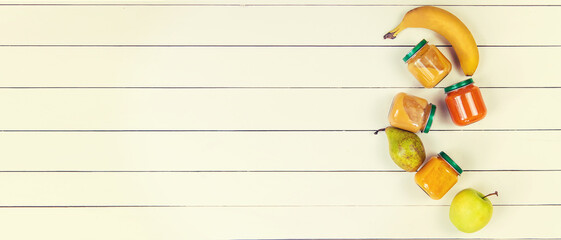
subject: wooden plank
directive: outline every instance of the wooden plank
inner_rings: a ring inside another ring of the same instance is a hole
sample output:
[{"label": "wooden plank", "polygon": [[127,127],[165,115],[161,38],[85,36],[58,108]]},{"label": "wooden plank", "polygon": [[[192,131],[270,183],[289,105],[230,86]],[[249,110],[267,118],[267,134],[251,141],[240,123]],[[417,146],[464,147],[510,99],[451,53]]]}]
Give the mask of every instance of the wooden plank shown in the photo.
[{"label": "wooden plank", "polygon": [[[37,132],[21,133],[5,132],[0,135],[0,145],[4,147],[0,154],[0,159],[6,159],[2,166],[2,171],[395,171],[400,170],[389,157],[387,140],[383,133],[376,137],[370,132],[112,132]],[[428,156],[436,155],[439,151],[446,151],[457,160],[465,170],[561,170],[561,164],[555,156],[561,135],[560,131],[530,132],[523,131],[507,132],[482,132],[456,131],[454,132],[432,132],[420,135],[424,143]]]},{"label": "wooden plank", "polygon": [[449,204],[457,192],[469,187],[488,193],[499,191],[500,196],[492,201],[498,204],[532,204],[557,204],[561,202],[561,191],[555,191],[561,178],[561,171],[535,172],[508,172],[464,172],[457,183],[441,200],[436,201],[431,199],[414,183],[414,173],[396,172],[317,172],[313,173],[301,172],[224,172],[164,173],[160,172],[142,173],[117,173],[113,172],[93,173],[5,173],[0,176],[4,196],[0,201],[0,206],[142,206],[146,205],[167,206],[356,206],[405,206],[438,205]]},{"label": "wooden plank", "polygon": [[[394,95],[401,91],[426,98],[438,106],[432,129],[464,130],[487,129],[560,129],[561,124],[557,119],[556,111],[546,111],[542,108],[535,107],[536,102],[546,104],[561,101],[558,89],[482,89],[489,114],[483,121],[464,127],[458,127],[453,124],[446,110],[443,89],[245,89],[42,89],[1,89],[0,94],[0,106],[3,110],[3,117],[0,121],[3,130],[370,130],[379,128],[387,125],[387,113]],[[515,98],[518,104],[512,104]]]},{"label": "wooden plank", "polygon": [[[120,45],[124,44],[175,45],[238,45],[298,45],[302,44],[321,45],[410,45],[416,43],[423,37],[435,43],[447,42],[435,33],[424,29],[412,29],[404,31],[396,40],[383,40],[382,36],[397,25],[405,13],[413,7],[407,6],[366,7],[355,6],[343,7],[303,7],[289,6],[279,7],[200,6],[196,7],[182,6],[67,6],[31,6],[10,5],[0,8],[0,14],[3,18],[0,27],[4,36],[0,41],[0,45]],[[535,7],[529,8],[506,6],[502,7],[462,6],[444,7],[457,15],[470,29],[474,35],[478,44],[487,45],[557,45],[561,40],[561,32],[547,24],[561,21],[558,9],[554,7]]]},{"label": "wooden plank", "polygon": [[191,5],[195,6],[202,5],[240,5],[244,6],[259,5],[271,6],[286,5],[300,5],[307,6],[324,5],[337,7],[351,5],[370,5],[374,6],[397,5],[403,5],[407,6],[416,5],[442,5],[446,6],[467,5],[479,5],[490,6],[503,5],[530,6],[544,5],[549,6],[558,4],[558,1],[552,0],[519,0],[514,2],[505,0],[472,0],[454,1],[452,2],[444,0],[397,0],[389,2],[385,0],[324,0],[320,1],[308,0],[304,1],[300,0],[211,0],[202,2],[198,0],[163,0],[157,1],[135,0],[99,0],[95,1],[87,0],[51,0],[47,1],[33,0],[18,1],[10,0],[0,0],[0,4],[13,4],[22,5],[26,4],[33,5],[99,5],[107,4],[118,5]]},{"label": "wooden plank", "polygon": [[242,208],[53,208],[0,209],[0,222],[5,228],[0,233],[0,237],[7,239],[19,238],[24,239],[52,238],[61,239],[230,239],[312,239],[325,238],[330,239],[353,238],[468,238],[513,238],[556,238],[561,235],[558,218],[561,213],[561,207],[555,206],[523,207],[513,207],[495,206],[493,217],[488,225],[480,231],[472,234],[462,233],[455,229],[448,219],[448,207],[444,206],[403,207],[349,207],[275,208],[262,207]]},{"label": "wooden plank", "polygon": [[[343,48],[273,48],[252,47],[234,48],[215,47],[203,48],[192,47],[186,48],[161,47],[149,48],[136,48],[90,47],[86,48],[66,47],[13,47],[0,49],[0,54],[11,57],[0,59],[0,65],[4,66],[0,83],[0,87],[422,87],[406,69],[406,65],[400,60],[412,47],[381,48],[377,47]],[[561,53],[561,47],[529,47],[517,48],[485,47],[479,49],[482,60],[475,77],[480,87],[560,87],[561,83],[555,78],[555,70],[560,67],[558,57]],[[457,64],[454,70],[438,87],[443,87],[466,78]],[[456,58],[451,47],[441,47],[442,52],[450,59]],[[539,61],[522,61],[522,59],[539,59]]]}]

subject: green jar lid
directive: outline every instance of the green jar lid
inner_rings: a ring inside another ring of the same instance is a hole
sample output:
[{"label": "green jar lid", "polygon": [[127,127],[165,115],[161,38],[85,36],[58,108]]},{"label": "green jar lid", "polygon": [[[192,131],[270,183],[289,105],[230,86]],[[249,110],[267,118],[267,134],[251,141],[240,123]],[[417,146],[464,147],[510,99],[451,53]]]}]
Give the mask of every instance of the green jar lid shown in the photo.
[{"label": "green jar lid", "polygon": [[451,92],[452,91],[466,86],[473,83],[474,82],[472,78],[468,78],[470,79],[465,80],[449,86],[445,88],[444,89],[445,93]]},{"label": "green jar lid", "polygon": [[439,156],[443,158],[449,165],[453,167],[458,174],[462,174],[463,170],[448,156],[445,152],[441,151],[439,154]]},{"label": "green jar lid", "polygon": [[403,61],[406,62],[418,52],[427,42],[425,39],[423,39],[403,58]]},{"label": "green jar lid", "polygon": [[428,133],[432,124],[434,115],[435,115],[436,110],[436,106],[432,104],[429,105],[431,105],[431,109],[424,129],[422,132],[424,133]]}]

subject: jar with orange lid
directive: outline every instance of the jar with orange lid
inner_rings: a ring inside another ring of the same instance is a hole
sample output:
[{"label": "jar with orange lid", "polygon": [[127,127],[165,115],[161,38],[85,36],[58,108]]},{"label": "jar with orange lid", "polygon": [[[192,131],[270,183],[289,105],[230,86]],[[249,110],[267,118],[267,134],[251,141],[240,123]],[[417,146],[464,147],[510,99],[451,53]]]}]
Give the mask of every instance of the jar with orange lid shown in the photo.
[{"label": "jar with orange lid", "polygon": [[428,133],[432,124],[434,115],[436,111],[436,106],[430,103],[426,100],[422,98],[401,92],[394,97],[388,118],[391,126],[412,132],[417,132],[421,131],[425,133]]},{"label": "jar with orange lid", "polygon": [[442,198],[458,181],[458,176],[464,171],[445,153],[441,151],[438,155],[431,158],[421,167],[415,175],[415,181],[418,186],[433,199],[437,200]]},{"label": "jar with orange lid", "polygon": [[416,45],[402,60],[407,63],[407,68],[418,81],[426,88],[433,88],[449,74],[452,68],[450,61],[437,49],[435,45],[429,45],[425,39],[424,39]]},{"label": "jar with orange lid", "polygon": [[479,121],[485,117],[487,113],[487,110],[480,91],[478,87],[473,84],[473,79],[471,78],[445,88],[444,90],[447,95],[445,101],[451,117],[453,121],[456,125],[463,126]]}]

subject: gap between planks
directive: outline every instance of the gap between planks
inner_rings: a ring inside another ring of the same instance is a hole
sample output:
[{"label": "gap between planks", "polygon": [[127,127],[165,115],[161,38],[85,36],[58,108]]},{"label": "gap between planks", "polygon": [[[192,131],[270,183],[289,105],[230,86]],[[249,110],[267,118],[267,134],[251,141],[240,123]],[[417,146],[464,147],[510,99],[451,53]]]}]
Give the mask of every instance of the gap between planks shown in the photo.
[{"label": "gap between planks", "polygon": [[[4,87],[0,86],[0,89],[151,89],[155,90],[178,89],[247,89],[297,89],[365,89],[426,89],[423,87],[377,87],[373,86],[371,87],[235,87],[237,86],[229,87],[197,86],[192,87],[186,86],[141,86],[119,87],[88,86],[78,87],[61,86],[59,87],[35,86],[14,86]],[[526,86],[504,87],[505,86],[497,87],[487,87],[483,86],[479,89],[560,89],[560,86]],[[446,87],[435,87],[431,89],[443,89]]]},{"label": "gap between planks", "polygon": [[[383,173],[406,172],[402,170],[2,170],[0,173]],[[561,169],[510,169],[498,170],[494,169],[488,170],[487,169],[475,170],[464,169],[463,172],[560,172]]]},{"label": "gap between planks", "polygon": [[[6,205],[0,206],[0,209],[13,208],[327,208],[331,207],[335,208],[346,207],[352,208],[377,207],[381,207],[385,208],[390,207],[449,207],[451,204],[431,205],[426,205],[420,204],[422,205],[20,205],[22,206],[14,205]],[[561,207],[561,204],[493,204],[494,207]]]},{"label": "gap between planks", "polygon": [[[4,132],[8,133],[9,132],[54,132],[61,133],[68,132],[72,133],[81,132],[374,132],[378,129],[326,129],[319,130],[315,129],[263,129],[217,129],[219,130],[211,129],[176,129],[172,130],[164,129],[6,129],[4,130],[0,130],[0,133]],[[555,129],[550,129],[431,129],[432,132],[520,132],[552,132],[561,131],[561,129]]]},{"label": "gap between planks", "polygon": [[257,4],[251,3],[247,4],[241,3],[237,4],[217,3],[211,4],[213,3],[5,3],[0,5],[0,7],[7,6],[25,6],[52,6],[61,7],[70,6],[74,7],[77,6],[81,7],[98,6],[121,7],[131,6],[140,7],[156,7],[161,6],[166,7],[170,6],[175,7],[395,7],[393,6],[402,7],[406,7],[408,6],[413,7],[430,5],[431,6],[448,7],[457,6],[464,7],[462,6],[475,7],[560,7],[561,5],[557,4],[530,4],[526,5],[522,4],[507,4],[503,5],[499,4],[324,4],[320,3],[316,4],[310,4],[306,3],[302,4],[277,4],[273,3],[269,4]]},{"label": "gap between planks", "polygon": [[[357,44],[351,45],[329,44],[295,44],[289,45],[267,44],[258,45],[226,44],[213,45],[189,44],[182,45],[180,44],[0,44],[0,47],[55,47],[98,48],[104,47],[123,48],[397,48],[414,47],[414,44],[390,45],[365,45]],[[511,45],[501,45],[485,44],[483,45],[478,45],[479,48],[538,48],[561,47],[561,44],[547,44],[533,45],[529,44]],[[452,45],[446,44],[434,44],[438,47],[452,47]]]}]

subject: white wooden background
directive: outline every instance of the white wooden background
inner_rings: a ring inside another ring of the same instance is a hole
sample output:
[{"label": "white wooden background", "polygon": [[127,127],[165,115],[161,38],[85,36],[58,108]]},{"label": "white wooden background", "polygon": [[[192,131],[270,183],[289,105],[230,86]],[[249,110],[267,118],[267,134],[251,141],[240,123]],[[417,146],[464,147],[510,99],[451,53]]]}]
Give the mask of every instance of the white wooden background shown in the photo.
[{"label": "white wooden background", "polygon": [[[560,158],[561,46],[561,3],[557,1],[452,1],[313,0],[115,1],[0,1],[0,160],[0,239],[305,239],[430,238],[561,238],[561,162]],[[409,74],[400,58],[423,37],[436,44],[452,60],[451,45],[430,30],[407,29],[394,40],[382,40],[382,36],[397,25],[407,11],[419,5],[438,5],[454,13],[469,27],[480,47],[481,64],[474,77],[487,103],[488,115],[482,122],[462,128],[453,125],[445,110],[443,87],[464,79],[456,61],[453,72],[435,89],[424,89]],[[372,135],[373,130],[387,125],[387,112],[393,96],[402,91],[424,97],[439,106],[432,132],[421,135],[429,156],[445,150],[465,171],[456,186],[440,201],[430,200],[414,183],[413,174],[400,171],[389,158],[386,137]],[[486,193],[498,190],[501,196],[492,199],[495,213],[489,225],[475,235],[458,232],[448,220],[449,204],[456,193],[467,186]]]}]

